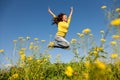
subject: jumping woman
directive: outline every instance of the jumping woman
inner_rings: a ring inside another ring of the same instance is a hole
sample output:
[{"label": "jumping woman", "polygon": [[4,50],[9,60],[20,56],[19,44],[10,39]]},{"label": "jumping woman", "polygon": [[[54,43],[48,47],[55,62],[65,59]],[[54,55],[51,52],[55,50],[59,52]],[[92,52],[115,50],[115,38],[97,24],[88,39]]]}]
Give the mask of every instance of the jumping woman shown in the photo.
[{"label": "jumping woman", "polygon": [[62,13],[61,13],[57,16],[52,12],[50,8],[48,8],[48,12],[53,16],[53,20],[52,24],[56,24],[57,26],[57,32],[55,36],[55,41],[49,43],[48,48],[54,48],[52,47],[57,48],[64,48],[62,49],[67,48],[69,48],[70,45],[68,41],[65,39],[66,35],[66,34],[68,31],[69,26],[71,19],[73,11],[73,7],[70,8],[70,13],[68,17],[67,16],[66,14]]}]

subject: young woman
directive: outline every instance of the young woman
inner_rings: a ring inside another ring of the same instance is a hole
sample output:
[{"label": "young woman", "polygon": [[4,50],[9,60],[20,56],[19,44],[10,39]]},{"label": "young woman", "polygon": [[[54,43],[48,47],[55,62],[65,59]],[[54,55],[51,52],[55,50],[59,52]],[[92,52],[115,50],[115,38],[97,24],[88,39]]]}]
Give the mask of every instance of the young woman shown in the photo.
[{"label": "young woman", "polygon": [[53,20],[52,24],[56,24],[58,29],[57,30],[56,36],[55,37],[55,41],[54,42],[50,42],[48,46],[48,48],[54,47],[59,48],[69,48],[70,44],[69,43],[65,38],[66,34],[68,31],[69,26],[71,19],[73,11],[73,7],[70,8],[70,13],[67,19],[67,15],[63,13],[61,13],[57,16],[52,12],[50,8],[48,8],[48,12],[53,16]]}]

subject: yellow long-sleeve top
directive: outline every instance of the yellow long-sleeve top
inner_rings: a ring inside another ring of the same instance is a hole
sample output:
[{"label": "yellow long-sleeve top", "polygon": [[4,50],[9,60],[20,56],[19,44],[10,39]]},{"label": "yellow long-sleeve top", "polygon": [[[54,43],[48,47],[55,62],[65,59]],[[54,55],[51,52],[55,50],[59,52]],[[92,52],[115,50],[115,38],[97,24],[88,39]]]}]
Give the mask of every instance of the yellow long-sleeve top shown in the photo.
[{"label": "yellow long-sleeve top", "polygon": [[68,21],[67,22],[63,21],[62,21],[58,23],[58,30],[56,34],[58,36],[60,36],[65,37],[65,36],[68,31],[69,26],[71,19],[71,17],[68,17]]}]

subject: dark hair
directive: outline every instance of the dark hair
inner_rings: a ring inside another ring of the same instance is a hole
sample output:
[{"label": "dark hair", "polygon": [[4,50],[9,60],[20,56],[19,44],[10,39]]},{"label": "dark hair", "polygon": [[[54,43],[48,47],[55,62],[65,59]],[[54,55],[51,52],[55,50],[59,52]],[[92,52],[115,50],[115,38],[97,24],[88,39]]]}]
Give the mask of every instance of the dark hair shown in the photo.
[{"label": "dark hair", "polygon": [[60,21],[64,21],[62,19],[64,14],[65,15],[67,14],[61,13],[56,17],[54,19],[53,17],[52,24],[58,24]]}]

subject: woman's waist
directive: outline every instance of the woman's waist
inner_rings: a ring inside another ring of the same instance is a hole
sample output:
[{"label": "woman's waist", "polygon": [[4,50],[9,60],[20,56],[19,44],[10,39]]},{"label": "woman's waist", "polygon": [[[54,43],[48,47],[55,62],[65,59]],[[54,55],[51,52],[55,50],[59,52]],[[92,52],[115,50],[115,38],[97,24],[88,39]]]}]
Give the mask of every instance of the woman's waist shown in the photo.
[{"label": "woman's waist", "polygon": [[58,36],[65,37],[67,32],[63,32],[59,31],[55,34]]}]

